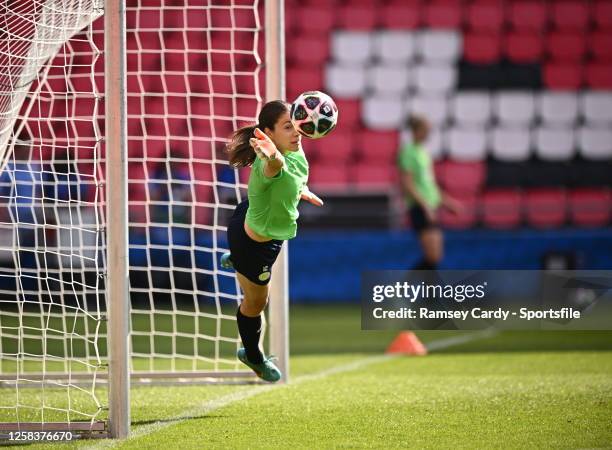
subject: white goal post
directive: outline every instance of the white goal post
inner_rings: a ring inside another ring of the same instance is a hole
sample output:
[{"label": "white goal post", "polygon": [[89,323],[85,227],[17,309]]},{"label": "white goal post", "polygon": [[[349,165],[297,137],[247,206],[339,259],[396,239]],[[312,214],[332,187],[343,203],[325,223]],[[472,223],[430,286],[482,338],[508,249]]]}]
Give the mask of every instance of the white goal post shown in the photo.
[{"label": "white goal post", "polygon": [[[222,151],[230,131],[246,123],[254,123],[264,100],[259,74],[265,74],[265,100],[284,98],[284,0],[195,0],[126,0],[82,0],[28,0],[0,5],[0,236],[0,436],[10,431],[76,431],[98,436],[127,437],[130,425],[129,382],[255,382],[254,375],[237,361],[234,354],[240,343],[234,317],[241,295],[234,273],[219,268],[219,256],[227,249],[225,226],[235,204],[244,198],[247,172],[231,169]],[[288,266],[286,244],[272,278],[266,340],[283,373],[283,382],[288,382]],[[265,65],[260,54],[265,29]]]}]

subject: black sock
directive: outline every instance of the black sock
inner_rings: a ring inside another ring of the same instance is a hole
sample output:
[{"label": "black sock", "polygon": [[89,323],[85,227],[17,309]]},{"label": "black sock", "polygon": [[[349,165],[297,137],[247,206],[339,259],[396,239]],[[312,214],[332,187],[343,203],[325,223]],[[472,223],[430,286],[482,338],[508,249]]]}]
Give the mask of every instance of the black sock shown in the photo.
[{"label": "black sock", "polygon": [[430,262],[424,259],[414,266],[413,270],[437,270],[437,264],[435,263]]},{"label": "black sock", "polygon": [[258,364],[263,363],[263,355],[259,347],[259,342],[261,333],[262,323],[261,316],[252,317],[244,316],[241,312],[239,307],[236,315],[239,332],[245,349],[247,358],[251,363]]}]

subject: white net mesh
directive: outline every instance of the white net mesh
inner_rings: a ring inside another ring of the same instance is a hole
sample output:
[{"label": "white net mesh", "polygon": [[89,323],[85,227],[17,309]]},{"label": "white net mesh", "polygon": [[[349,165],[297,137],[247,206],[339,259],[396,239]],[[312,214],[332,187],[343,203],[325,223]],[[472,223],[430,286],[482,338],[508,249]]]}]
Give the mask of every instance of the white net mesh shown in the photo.
[{"label": "white net mesh", "polygon": [[[0,148],[4,167],[0,179],[0,386],[0,422],[93,421],[104,417],[105,387],[97,381],[106,373],[105,308],[104,137],[104,43],[102,9],[96,1],[47,0],[2,3],[0,45]],[[245,123],[253,123],[261,103],[259,81],[261,73],[258,1],[172,0],[129,1],[127,14],[130,253],[130,294],[132,306],[132,367],[134,373],[169,373],[184,376],[230,373],[240,375],[234,354],[239,342],[234,318],[240,295],[234,274],[220,269],[217,261],[226,247],[225,226],[233,208],[243,195],[237,173],[229,167],[221,150],[231,131]]]}]

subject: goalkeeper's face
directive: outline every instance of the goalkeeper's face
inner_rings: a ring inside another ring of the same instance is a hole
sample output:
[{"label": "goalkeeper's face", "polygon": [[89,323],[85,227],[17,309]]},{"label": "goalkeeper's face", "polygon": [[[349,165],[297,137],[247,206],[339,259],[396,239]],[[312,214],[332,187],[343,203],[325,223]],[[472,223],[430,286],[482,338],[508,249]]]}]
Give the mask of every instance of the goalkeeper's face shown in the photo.
[{"label": "goalkeeper's face", "polygon": [[287,111],[281,115],[275,124],[273,130],[266,128],[265,130],[266,134],[270,137],[276,146],[281,152],[290,151],[297,151],[299,148],[301,139],[301,135],[297,131],[291,122],[289,112]]}]

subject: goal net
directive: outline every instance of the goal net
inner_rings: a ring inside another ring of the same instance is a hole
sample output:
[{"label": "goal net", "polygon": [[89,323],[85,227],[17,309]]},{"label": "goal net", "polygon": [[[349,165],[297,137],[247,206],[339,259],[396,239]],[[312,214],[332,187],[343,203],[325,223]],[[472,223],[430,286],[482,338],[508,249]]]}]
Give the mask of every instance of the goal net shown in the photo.
[{"label": "goal net", "polygon": [[[33,0],[0,3],[0,224],[0,420],[6,430],[31,422],[87,422],[92,425],[105,418],[107,361],[106,337],[107,313],[105,292],[106,264],[104,105],[104,0]],[[219,256],[226,250],[225,225],[234,207],[244,196],[245,172],[239,173],[228,165],[223,149],[231,130],[255,120],[263,99],[260,91],[262,35],[258,0],[131,0],[127,2],[127,62],[129,238],[132,374],[142,378],[237,379],[253,376],[238,365],[234,354],[240,343],[234,317],[241,296],[234,274],[219,268]]]}]

